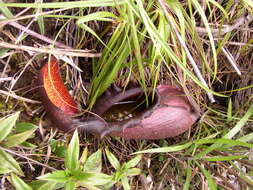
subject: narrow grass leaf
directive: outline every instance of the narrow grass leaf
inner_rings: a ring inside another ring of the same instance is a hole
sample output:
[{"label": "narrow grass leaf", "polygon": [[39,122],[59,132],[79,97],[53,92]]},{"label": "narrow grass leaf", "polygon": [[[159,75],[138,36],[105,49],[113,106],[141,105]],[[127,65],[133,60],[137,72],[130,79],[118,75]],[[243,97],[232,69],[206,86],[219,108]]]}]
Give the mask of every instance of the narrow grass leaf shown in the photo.
[{"label": "narrow grass leaf", "polygon": [[99,11],[101,12],[97,12],[89,14],[85,16],[83,16],[77,20],[77,23],[78,25],[86,22],[94,20],[103,21],[114,21],[114,20],[110,18],[114,18],[117,19],[118,17],[114,14],[110,12],[104,11]]},{"label": "narrow grass leaf", "polygon": [[202,139],[194,141],[194,143],[198,145],[201,144],[207,144],[211,143],[223,145],[226,144],[233,146],[242,146],[250,148],[253,148],[253,144],[248,143],[237,140],[235,140],[222,138],[220,139]]},{"label": "narrow grass leaf", "polygon": [[159,44],[163,48],[167,55],[171,59],[183,70],[188,77],[192,79],[195,83],[208,92],[218,96],[225,97],[227,96],[218,93],[211,90],[200,82],[193,73],[189,71],[187,67],[182,63],[181,62],[177,56],[164,40],[162,38],[152,22],[143,7],[142,1],[140,0],[136,0],[137,4],[139,8],[141,17],[144,23],[151,38],[155,45]]},{"label": "narrow grass leaf", "polygon": [[[168,6],[170,6],[175,12],[178,18],[180,26],[180,35],[184,43],[186,43],[186,23],[187,21],[185,17],[184,16],[184,11],[185,11],[183,6],[182,6],[180,2],[176,1],[168,1]],[[187,65],[186,53],[183,47],[181,47],[182,55],[182,64]],[[184,79],[185,77],[185,73],[183,73],[184,75]]]},{"label": "narrow grass leaf", "polygon": [[0,142],[2,141],[8,136],[12,129],[14,127],[17,120],[19,116],[20,112],[17,112],[12,115],[7,117],[0,120]]},{"label": "narrow grass leaf", "polygon": [[232,116],[232,101],[230,97],[229,99],[227,113],[227,120],[228,122],[232,121],[233,117]]},{"label": "narrow grass leaf", "polygon": [[239,132],[249,119],[253,114],[253,104],[252,104],[246,113],[242,118],[236,125],[236,126],[229,131],[224,137],[225,138],[231,139],[232,138]]},{"label": "narrow grass leaf", "polygon": [[39,24],[40,33],[44,35],[45,34],[45,30],[44,17],[40,16],[38,16],[37,18],[38,26]]},{"label": "narrow grass leaf", "polygon": [[[127,34],[129,31],[129,26],[128,26],[124,23],[120,23],[113,34],[113,35],[107,45],[109,49],[105,48],[104,49],[102,55],[98,62],[94,67],[94,71],[91,88],[89,99],[89,108],[91,108],[95,102],[97,98],[98,97],[110,86],[115,79],[115,77],[125,61],[128,56],[129,56],[130,50],[129,44],[127,42]],[[110,49],[114,50],[112,54],[111,55]]]},{"label": "narrow grass leaf", "polygon": [[208,182],[208,187],[209,185],[210,190],[217,190],[217,186],[213,179],[212,178],[211,174],[207,171],[209,170],[207,170],[203,167],[197,162],[196,163],[200,169],[202,171]]},{"label": "narrow grass leaf", "polygon": [[15,187],[16,190],[32,190],[32,187],[25,183],[23,180],[13,173],[12,172],[10,180],[11,184]]},{"label": "narrow grass leaf", "polygon": [[13,172],[17,174],[22,176],[24,175],[18,163],[11,155],[0,149],[0,161],[2,169],[8,170]]},{"label": "narrow grass leaf", "polygon": [[[8,18],[12,18],[13,16],[13,15],[10,10],[6,7],[0,7],[0,11],[4,16]],[[4,1],[0,0],[0,4],[3,3],[3,2]]]},{"label": "narrow grass leaf", "polygon": [[251,176],[250,176],[246,174],[245,175],[245,171],[241,171],[243,170],[237,166],[234,162],[230,161],[229,162],[229,163],[233,168],[234,169],[236,170],[239,175],[238,175],[241,179],[242,180],[246,183],[248,183],[252,188],[253,186],[252,174]]},{"label": "narrow grass leaf", "polygon": [[[230,130],[227,134],[222,137],[224,138],[230,139],[232,138],[239,132],[248,120],[252,115],[253,113],[253,103],[245,114],[239,121],[235,126],[235,127]],[[220,144],[214,144],[210,146],[200,153],[194,156],[198,159],[204,156],[208,153],[220,147],[222,145]]]},{"label": "narrow grass leaf", "polygon": [[214,0],[208,0],[208,2],[209,2],[216,6],[217,8],[221,10],[224,15],[226,19],[229,19],[227,11],[216,1]]},{"label": "narrow grass leaf", "polygon": [[160,153],[171,152],[180,151],[185,149],[189,147],[193,144],[192,142],[188,142],[188,143],[181,145],[177,145],[169,147],[156,148],[150,149],[145,150],[136,152],[132,154],[150,153]]},{"label": "narrow grass leaf", "polygon": [[48,181],[57,182],[64,183],[68,181],[68,178],[66,172],[62,170],[58,170],[60,171],[55,171],[51,173],[48,173],[42,176],[40,176],[36,179],[42,180],[46,180]]},{"label": "narrow grass leaf", "polygon": [[132,13],[132,9],[129,9],[128,11],[129,15],[129,19],[131,26],[131,33],[133,44],[134,52],[137,62],[138,69],[140,74],[141,84],[144,89],[144,92],[146,92],[146,87],[145,83],[146,83],[144,70],[142,60],[141,51],[139,43],[139,38],[138,38],[136,25],[133,12]]},{"label": "narrow grass leaf", "polygon": [[189,190],[190,189],[190,185],[192,177],[192,170],[190,166],[191,165],[191,161],[188,161],[187,164],[188,166],[186,170],[186,179],[184,185],[183,190]]},{"label": "narrow grass leaf", "polygon": [[90,7],[99,7],[114,6],[124,4],[126,3],[125,0],[120,0],[116,1],[112,0],[86,0],[88,1],[84,1],[66,2],[61,2],[43,3],[0,3],[0,7],[21,7],[26,8],[24,7],[33,8],[74,8],[81,7],[79,8]]},{"label": "narrow grass leaf", "polygon": [[245,142],[252,142],[253,140],[253,132],[251,133],[250,133],[244,136],[237,139],[238,141]]},{"label": "narrow grass leaf", "polygon": [[211,29],[209,25],[208,20],[205,15],[205,13],[203,9],[197,0],[190,0],[192,1],[200,16],[206,29],[209,39],[212,51],[214,63],[214,79],[216,79],[217,71],[217,55],[214,41]]},{"label": "narrow grass leaf", "polygon": [[[45,29],[44,20],[43,16],[37,16],[37,18],[36,19],[39,26],[40,33],[43,35],[45,34]],[[42,8],[38,8],[39,9],[35,10],[37,15],[38,14],[39,14],[43,12]],[[42,5],[43,1],[44,0],[36,0],[35,4],[36,3],[41,3]]]},{"label": "narrow grass leaf", "polygon": [[112,13],[104,11],[100,11],[102,12],[97,12],[89,14],[85,16],[84,16],[77,20],[77,22],[76,22],[78,26],[90,33],[94,36],[107,48],[108,48],[107,46],[96,33],[95,31],[85,24],[83,23],[94,20],[103,21],[112,21],[114,20],[110,18],[117,18],[117,16]]},{"label": "narrow grass leaf", "polygon": [[83,23],[79,23],[81,24],[78,24],[78,26],[88,32],[94,36],[106,47],[108,47],[106,45],[101,39],[95,32],[95,31],[90,28],[90,27]]},{"label": "narrow grass leaf", "polygon": [[80,152],[79,141],[78,134],[77,130],[76,130],[73,135],[67,150],[66,154],[65,163],[65,167],[71,171],[74,171],[78,169],[79,167],[79,150]]},{"label": "narrow grass leaf", "polygon": [[110,163],[116,171],[117,170],[120,168],[120,164],[117,158],[107,149],[104,151],[106,151],[106,155]]},{"label": "narrow grass leaf", "polygon": [[[95,103],[96,98],[104,91],[102,89],[100,93],[100,89],[101,83],[105,82],[104,77],[106,74],[108,68],[110,68],[110,65],[114,58],[117,54],[117,50],[113,55],[110,55],[110,53],[109,49],[112,49],[115,45],[116,44],[118,39],[123,40],[119,38],[121,37],[120,36],[123,31],[123,27],[119,24],[113,34],[107,45],[108,49],[106,48],[103,50],[102,55],[99,60],[96,64],[93,64],[93,77],[91,85],[91,89],[89,98],[89,103],[90,109],[94,103]],[[107,66],[105,69],[104,66],[106,62]]]},{"label": "narrow grass leaf", "polygon": [[247,155],[233,155],[231,156],[223,156],[209,157],[205,157],[202,159],[209,161],[228,161],[232,160],[241,159],[247,157]]}]

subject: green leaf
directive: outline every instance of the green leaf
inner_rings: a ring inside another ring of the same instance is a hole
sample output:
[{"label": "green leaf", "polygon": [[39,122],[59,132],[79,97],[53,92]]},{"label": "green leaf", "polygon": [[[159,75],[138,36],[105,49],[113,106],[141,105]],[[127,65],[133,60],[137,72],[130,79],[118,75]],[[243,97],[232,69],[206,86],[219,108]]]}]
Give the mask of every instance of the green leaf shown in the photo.
[{"label": "green leaf", "polygon": [[[223,138],[230,139],[232,138],[239,132],[249,119],[253,113],[253,103],[245,114],[235,126],[235,127],[232,128],[227,134],[223,136]],[[222,146],[222,144],[214,144],[210,146],[200,153],[196,155],[195,154],[195,158],[201,158],[207,154],[208,153]]]},{"label": "green leaf", "polygon": [[188,142],[188,143],[181,145],[177,145],[169,147],[156,148],[150,149],[145,150],[136,152],[132,154],[148,153],[158,153],[169,152],[173,152],[183,150],[189,147],[193,144],[192,142]]},{"label": "green leaf", "polygon": [[213,53],[214,69],[214,79],[216,78],[217,72],[217,53],[216,51],[214,39],[212,33],[210,26],[210,23],[209,25],[208,20],[203,9],[200,4],[197,0],[191,0],[191,1],[194,5],[200,16],[200,17],[202,20],[207,32],[209,38],[209,42],[211,46],[212,53]]},{"label": "green leaf", "polygon": [[[117,75],[119,70],[121,69],[130,53],[131,52],[130,47],[128,40],[128,34],[130,31],[129,26],[124,22],[120,22],[117,26],[112,36],[107,44],[108,48],[104,48],[104,49],[101,56],[96,64],[93,64],[94,70],[91,86],[89,97],[89,108],[91,108],[94,104],[97,98],[114,82],[115,78]],[[112,48],[115,51],[111,52]]]},{"label": "green leaf", "polygon": [[145,82],[146,84],[145,74],[143,66],[143,62],[142,58],[140,45],[139,40],[137,33],[138,32],[137,30],[135,21],[133,12],[130,8],[128,12],[129,16],[129,21],[131,25],[131,33],[134,49],[134,53],[137,61],[137,65],[139,70],[141,81],[142,87],[144,88],[144,92],[146,92],[146,87]]},{"label": "green leaf", "polygon": [[[164,51],[171,60],[177,64],[188,77],[192,79],[195,83],[208,92],[218,96],[225,97],[227,97],[225,95],[218,93],[215,92],[211,90],[196,78],[196,76],[190,71],[186,65],[184,65],[168,44],[167,41],[164,41],[159,33],[156,28],[153,22],[145,10],[143,6],[143,2],[140,0],[136,0],[137,4],[140,14],[142,20],[144,25],[145,25],[150,37],[154,43],[155,46],[161,46],[164,50]],[[212,46],[212,50],[214,48],[216,48]],[[217,57],[216,56],[214,60],[216,60]],[[212,53],[216,53],[216,51],[215,51]]]},{"label": "green leaf", "polygon": [[126,173],[127,176],[133,176],[140,175],[141,171],[141,169],[137,168],[131,168],[127,170]]},{"label": "green leaf", "polygon": [[192,177],[192,170],[190,166],[191,162],[192,161],[188,161],[187,164],[186,175],[186,179],[184,185],[183,190],[189,190],[190,189],[190,185]]},{"label": "green leaf", "polygon": [[247,143],[237,140],[234,140],[222,138],[220,139],[202,139],[194,141],[195,144],[207,144],[211,143],[223,145],[226,144],[232,146],[242,146],[246,147],[253,148],[253,144]]},{"label": "green leaf", "polygon": [[94,20],[105,21],[112,21],[114,20],[108,18],[116,18],[114,19],[119,18],[116,15],[110,12],[105,11],[102,11],[98,12],[92,13],[82,17],[79,19],[78,19],[77,23],[78,25],[83,23],[86,22]]},{"label": "green leaf", "polygon": [[66,182],[64,186],[64,190],[75,190],[76,184],[74,181],[70,180]]},{"label": "green leaf", "polygon": [[0,145],[7,148],[15,146],[20,144],[25,141],[33,134],[36,129],[34,129],[21,133],[13,135],[7,137],[4,142],[0,143]]},{"label": "green leaf", "polygon": [[[45,33],[45,27],[44,20],[43,16],[37,16],[36,20],[37,20],[38,25],[39,25],[40,32],[43,36]],[[37,13],[38,15],[42,13],[43,12],[42,8],[38,8],[36,11],[36,15]],[[44,0],[36,0],[35,4],[36,3],[41,3],[42,5],[43,1]]]},{"label": "green leaf", "polygon": [[113,168],[117,170],[120,169],[120,164],[117,158],[107,149],[104,151],[106,151],[106,155],[110,163],[113,167]]},{"label": "green leaf", "polygon": [[127,2],[124,0],[116,0],[118,1],[112,0],[102,0],[104,1],[98,0],[85,0],[87,1],[83,1],[65,2],[60,2],[44,3],[40,4],[42,3],[0,3],[0,7],[20,7],[39,8],[74,8],[78,7],[82,8],[89,7],[97,7],[114,6],[124,4]]},{"label": "green leaf", "polygon": [[79,151],[80,151],[78,134],[77,129],[74,133],[70,143],[67,150],[66,154],[65,163],[65,167],[71,171],[74,171],[78,169],[79,167]]},{"label": "green leaf", "polygon": [[17,122],[16,125],[15,131],[16,133],[20,133],[31,130],[39,128],[38,127],[38,126],[31,123],[25,122]]},{"label": "green leaf", "polygon": [[138,155],[132,159],[125,164],[126,168],[131,168],[136,166],[140,161],[142,157],[142,155]]},{"label": "green leaf", "polygon": [[7,53],[10,49],[6,48],[0,48],[0,57],[1,57]]},{"label": "green leaf", "polygon": [[123,186],[124,190],[131,190],[128,180],[129,179],[125,176],[124,176],[121,181]]},{"label": "green leaf", "polygon": [[0,142],[2,141],[8,136],[12,129],[14,127],[17,120],[19,116],[20,112],[17,112],[12,115],[7,117],[0,120]]},{"label": "green leaf", "polygon": [[32,149],[34,149],[38,147],[37,145],[27,142],[23,142],[22,144],[21,142],[21,146]]},{"label": "green leaf", "polygon": [[[6,7],[2,7],[1,6],[0,11],[4,16],[8,18],[8,19],[13,17],[13,15],[10,10]],[[4,1],[0,0],[0,3],[4,3],[2,2]]]},{"label": "green leaf", "polygon": [[253,140],[253,132],[251,133],[250,133],[237,139],[238,141],[245,142],[252,142]]},{"label": "green leaf", "polygon": [[45,180],[55,182],[59,182],[64,183],[68,181],[68,177],[65,171],[61,170],[57,171],[55,171],[51,173],[48,173],[42,176],[40,176],[36,179],[42,180]]},{"label": "green leaf", "polygon": [[95,32],[95,31],[85,24],[83,23],[94,20],[103,21],[112,21],[114,20],[109,18],[117,18],[117,16],[112,13],[104,11],[100,11],[102,12],[97,12],[89,14],[85,16],[84,16],[77,20],[77,25],[83,29],[90,33],[94,36],[106,47],[107,47],[106,45]]},{"label": "green leaf", "polygon": [[196,163],[203,173],[206,178],[208,182],[208,187],[209,185],[210,190],[217,190],[217,186],[215,182],[214,182],[210,173],[203,167],[197,162]]},{"label": "green leaf", "polygon": [[226,19],[229,19],[228,14],[224,8],[217,2],[213,0],[208,0],[209,2],[213,4],[222,11]]},{"label": "green leaf", "polygon": [[253,4],[252,0],[242,0],[242,1],[245,5],[250,7],[253,8]]},{"label": "green leaf", "polygon": [[102,190],[104,189],[98,188],[93,185],[85,184],[84,182],[79,185],[86,188],[89,190]]},{"label": "green leaf", "polygon": [[101,172],[102,168],[102,152],[100,148],[98,151],[94,153],[90,156],[88,158],[84,165],[83,171],[86,172]]},{"label": "green leaf", "polygon": [[231,165],[232,169],[236,171],[238,175],[239,178],[245,182],[243,183],[247,183],[249,186],[253,186],[253,182],[251,176],[253,175],[250,175],[250,176],[245,173],[245,171],[239,166],[238,168],[237,164],[234,163],[236,162],[230,161],[227,162]]},{"label": "green leaf", "polygon": [[20,178],[13,173],[11,173],[11,177],[10,180],[11,184],[15,187],[16,190],[32,190],[32,187],[31,187],[27,184]]},{"label": "green leaf", "polygon": [[12,172],[12,170],[3,166],[0,165],[0,174],[6,174]]},{"label": "green leaf", "polygon": [[64,146],[59,146],[58,148],[57,146],[54,152],[55,154],[56,155],[63,158],[66,156],[66,147]]},{"label": "green leaf", "polygon": [[34,181],[32,181],[29,185],[35,190],[53,190],[61,188],[64,186],[63,183],[59,183],[50,181],[38,180]]},{"label": "green leaf", "polygon": [[227,112],[227,120],[228,122],[232,121],[233,117],[232,116],[232,101],[230,97],[229,100]]},{"label": "green leaf", "polygon": [[230,139],[234,137],[240,130],[241,132],[242,127],[246,124],[249,119],[253,114],[253,103],[245,114],[236,125],[236,126],[229,131],[225,136],[224,134],[224,138],[226,138]]},{"label": "green leaf", "polygon": [[[18,163],[17,162],[12,156],[0,149],[0,159],[1,167],[0,171],[6,171],[10,172],[11,171],[17,174],[22,176],[24,175]],[[5,173],[0,173],[0,174],[4,174]]]},{"label": "green leaf", "polygon": [[233,155],[231,156],[222,156],[208,157],[203,158],[204,160],[211,161],[228,161],[237,159],[241,159],[247,157],[247,155]]},{"label": "green leaf", "polygon": [[74,172],[74,176],[73,177],[76,181],[77,179],[78,184],[84,185],[85,184],[97,186],[102,185],[104,185],[112,181],[112,176],[107,175],[102,173],[86,172]]},{"label": "green leaf", "polygon": [[88,149],[86,146],[85,149],[84,149],[80,159],[79,162],[80,160],[80,164],[84,164],[86,162],[88,155]]},{"label": "green leaf", "polygon": [[59,140],[52,139],[50,142],[50,145],[53,153],[58,156],[64,158],[65,158],[67,150],[65,145],[64,144],[64,143]]}]

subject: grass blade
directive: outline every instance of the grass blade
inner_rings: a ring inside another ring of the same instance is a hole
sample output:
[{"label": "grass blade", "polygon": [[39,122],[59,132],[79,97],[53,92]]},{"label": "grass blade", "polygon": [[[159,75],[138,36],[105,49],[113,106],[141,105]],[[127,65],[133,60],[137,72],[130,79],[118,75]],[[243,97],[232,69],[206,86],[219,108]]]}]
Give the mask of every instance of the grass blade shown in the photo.
[{"label": "grass blade", "polygon": [[0,7],[11,7],[36,8],[72,8],[83,7],[81,8],[88,7],[99,7],[114,6],[124,4],[126,3],[125,0],[120,0],[116,1],[112,0],[86,0],[88,1],[83,1],[65,2],[61,2],[43,3],[0,3]]},{"label": "grass blade", "polygon": [[207,170],[203,167],[197,162],[196,163],[200,169],[202,171],[208,182],[208,187],[209,185],[210,190],[217,190],[217,186],[213,179],[212,178],[211,174],[207,171],[209,170]]},{"label": "grass blade", "polygon": [[169,152],[173,152],[183,150],[191,146],[192,144],[192,142],[188,142],[188,143],[181,145],[177,145],[169,147],[155,148],[141,151],[139,151],[132,154],[150,153],[158,153]]},{"label": "grass blade", "polygon": [[[230,139],[234,137],[242,128],[246,123],[251,116],[252,116],[253,112],[253,103],[248,110],[238,123],[236,124],[234,128],[233,128],[225,135],[222,137],[225,138]],[[208,153],[220,147],[221,146],[223,145],[220,144],[214,144],[210,146],[200,153],[194,156],[198,159],[204,156]]]}]

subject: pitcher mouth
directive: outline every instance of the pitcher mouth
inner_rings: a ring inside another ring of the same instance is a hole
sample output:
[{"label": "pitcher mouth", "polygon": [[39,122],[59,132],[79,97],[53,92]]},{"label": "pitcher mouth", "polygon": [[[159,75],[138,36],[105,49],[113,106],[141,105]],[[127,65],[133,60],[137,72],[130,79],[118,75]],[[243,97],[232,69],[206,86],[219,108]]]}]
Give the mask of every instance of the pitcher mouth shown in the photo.
[{"label": "pitcher mouth", "polygon": [[[107,111],[102,114],[102,117],[108,122],[117,122],[125,120],[130,119],[137,116],[143,112],[144,112],[150,109],[155,105],[158,104],[157,98],[157,94],[155,93],[154,99],[150,93],[147,98],[144,94],[145,93],[140,93],[137,95],[132,97],[128,97],[116,103],[110,107]],[[153,102],[152,100],[153,98]]]},{"label": "pitcher mouth", "polygon": [[130,119],[136,117],[142,113],[154,108],[158,103],[159,105],[159,97],[157,93],[157,91],[156,90],[153,96],[152,94],[152,90],[148,88],[147,95],[145,95],[144,91],[139,87],[135,87],[137,88],[128,89],[115,95],[115,97],[110,97],[110,101],[107,106],[107,109],[103,108],[103,109],[104,110],[99,109],[99,105],[104,107],[105,104],[102,104],[103,101],[107,101],[107,97],[101,97],[105,99],[103,100],[99,99],[98,101],[100,105],[95,104],[94,109],[93,108],[94,113],[101,115],[107,122],[118,122]]}]

